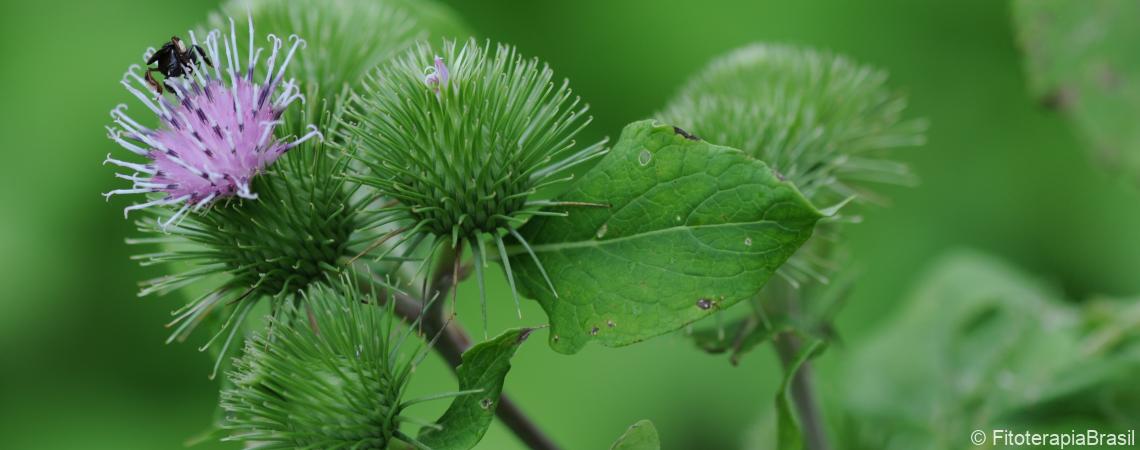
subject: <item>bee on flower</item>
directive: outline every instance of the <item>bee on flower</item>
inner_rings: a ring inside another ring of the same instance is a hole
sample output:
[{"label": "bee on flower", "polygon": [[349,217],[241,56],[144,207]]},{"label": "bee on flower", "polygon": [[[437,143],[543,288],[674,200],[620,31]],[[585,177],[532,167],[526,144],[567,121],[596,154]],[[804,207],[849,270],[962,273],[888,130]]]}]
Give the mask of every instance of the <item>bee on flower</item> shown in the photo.
[{"label": "bee on flower", "polygon": [[[372,197],[354,194],[338,176],[349,160],[325,144],[321,130],[329,126],[336,113],[317,118],[321,126],[305,125],[307,116],[288,113],[292,104],[305,101],[302,85],[289,76],[289,66],[306,42],[296,35],[284,39],[269,34],[269,50],[255,46],[255,32],[250,18],[248,47],[242,52],[232,19],[227,34],[214,29],[202,41],[191,31],[187,42],[169,52],[201,48],[201,65],[196,58],[169,57],[157,69],[131,65],[121,84],[156,117],[138,120],[127,115],[125,104],[113,108],[109,137],[136,157],[130,158],[107,157],[106,162],[124,169],[115,175],[132,183],[130,187],[112,190],[104,196],[140,194],[145,198],[125,208],[124,214],[144,209],[159,219],[139,223],[141,232],[163,236],[132,239],[129,243],[164,243],[159,251],[136,256],[144,266],[173,261],[188,263],[189,269],[142,282],[139,295],[162,294],[199,284],[207,290],[173,313],[169,342],[184,340],[209,314],[228,314],[220,329],[201,350],[220,342],[215,374],[245,318],[262,299],[271,299],[272,312],[297,298],[299,292],[339,271],[337,260],[349,251],[352,232],[368,228],[355,213]],[[147,75],[155,70],[165,76],[160,82]],[[154,60],[154,49],[143,54],[144,61]],[[178,70],[169,70],[172,63],[186,64]],[[158,123],[153,129],[142,124]]]},{"label": "bee on flower", "polygon": [[[290,46],[285,52],[283,40],[270,34],[271,47],[263,70],[259,70],[259,57],[264,49],[254,47],[253,22],[249,19],[249,43],[243,64],[232,19],[228,36],[217,30],[210,32],[204,39],[204,59],[218,62],[217,66],[200,68],[186,67],[176,76],[169,76],[162,82],[169,94],[153,93],[154,82],[145,76],[150,70],[132,64],[122,79],[123,86],[158,118],[159,126],[150,129],[126,114],[127,106],[120,104],[110,111],[115,126],[107,127],[109,138],[144,161],[134,162],[109,156],[104,161],[128,170],[115,175],[130,182],[130,188],[115,189],[104,194],[107,198],[116,195],[147,194],[146,200],[124,208],[124,214],[146,208],[171,206],[177,209],[159,224],[165,230],[189,213],[199,211],[219,201],[235,196],[256,200],[257,194],[251,191],[251,181],[284,153],[309,139],[322,136],[315,126],[309,126],[308,133],[292,141],[278,139],[274,133],[286,108],[295,101],[305,101],[294,79],[285,79],[286,68],[304,41],[295,35],[289,37]],[[196,35],[190,31],[191,48],[201,48]],[[143,55],[145,60],[151,59],[155,53],[152,48]]]}]

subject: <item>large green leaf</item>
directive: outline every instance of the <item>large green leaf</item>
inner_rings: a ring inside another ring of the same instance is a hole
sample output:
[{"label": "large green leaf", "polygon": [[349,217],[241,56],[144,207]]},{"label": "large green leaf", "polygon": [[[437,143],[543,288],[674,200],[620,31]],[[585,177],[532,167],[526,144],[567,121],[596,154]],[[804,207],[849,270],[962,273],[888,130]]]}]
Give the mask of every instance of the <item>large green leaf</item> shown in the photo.
[{"label": "large green leaf", "polygon": [[1043,103],[1059,110],[1069,118],[1090,144],[1090,148],[1110,166],[1127,170],[1134,179],[1140,180],[1140,85],[1140,10],[1140,3],[1133,0],[1101,0],[1090,2],[1063,0],[1016,0],[1014,4],[1014,21],[1017,26],[1019,41],[1025,52],[1027,74],[1031,90]]},{"label": "large green leaf", "polygon": [[534,329],[521,328],[507,331],[495,338],[472,347],[463,354],[463,362],[457,369],[460,390],[482,390],[478,393],[457,397],[437,422],[441,428],[426,428],[420,433],[418,440],[435,450],[466,450],[474,447],[483,437],[494,417],[506,375],[511,366],[510,361],[517,349]]},{"label": "large green leaf", "polygon": [[610,450],[660,450],[660,440],[656,429],[652,422],[648,420],[641,420],[631,426],[615,441]]},{"label": "large green leaf", "polygon": [[679,328],[755,295],[773,274],[810,236],[821,215],[790,183],[782,180],[765,164],[731,148],[709,144],[674,127],[643,120],[627,126],[612,151],[560,198],[564,201],[601,203],[609,207],[570,207],[568,217],[536,217],[520,230],[557,289],[557,297],[547,286],[542,273],[525,249],[513,248],[510,263],[517,271],[522,293],[540,302],[552,322],[551,346],[559,352],[575,353],[592,339],[608,346],[629,345]]}]

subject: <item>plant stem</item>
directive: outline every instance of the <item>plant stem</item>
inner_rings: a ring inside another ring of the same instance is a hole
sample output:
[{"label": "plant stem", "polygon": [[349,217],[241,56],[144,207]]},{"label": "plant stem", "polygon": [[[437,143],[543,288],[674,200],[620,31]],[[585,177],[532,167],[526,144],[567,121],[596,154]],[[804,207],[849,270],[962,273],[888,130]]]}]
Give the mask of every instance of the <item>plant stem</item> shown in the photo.
[{"label": "plant stem", "polygon": [[[794,376],[791,386],[791,396],[803,429],[805,446],[806,450],[828,450],[829,447],[822,417],[812,384],[813,372],[810,361],[805,361]],[[798,337],[794,333],[784,332],[778,335],[774,342],[775,348],[786,371],[801,351],[801,344]]]},{"label": "plant stem", "polygon": [[[438,257],[437,264],[433,271],[431,285],[426,297],[435,299],[425,310],[423,302],[404,294],[395,293],[395,311],[406,323],[413,324],[424,313],[421,325],[426,336],[434,336],[440,334],[434,345],[434,349],[447,361],[449,367],[454,371],[462,362],[462,355],[471,345],[470,338],[460,325],[447,319],[444,313],[444,305],[449,292],[457,282],[455,278],[462,279],[465,273],[455,265],[461,260],[461,255],[453,249],[445,248]],[[496,415],[513,433],[532,450],[558,450],[559,448],[505,393],[501,393]]]}]

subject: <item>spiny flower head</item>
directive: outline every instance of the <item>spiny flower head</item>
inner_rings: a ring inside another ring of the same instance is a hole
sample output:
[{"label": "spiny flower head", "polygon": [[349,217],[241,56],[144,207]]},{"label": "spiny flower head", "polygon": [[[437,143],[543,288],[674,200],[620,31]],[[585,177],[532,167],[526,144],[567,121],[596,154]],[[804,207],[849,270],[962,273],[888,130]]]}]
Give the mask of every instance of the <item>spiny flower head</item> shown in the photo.
[{"label": "spiny flower head", "polygon": [[[361,192],[359,185],[346,183],[344,176],[352,159],[328,143],[313,138],[287,154],[253,182],[252,187],[259,195],[255,200],[239,199],[214,206],[207,213],[191,215],[164,232],[154,221],[139,221],[140,230],[157,237],[128,241],[135,243],[160,243],[161,251],[137,256],[144,265],[163,263],[183,263],[180,271],[144,282],[140,296],[154,293],[160,295],[191,286],[195,292],[205,292],[174,313],[169,341],[184,340],[209,315],[224,312],[229,316],[212,341],[224,337],[218,361],[220,363],[243,320],[262,299],[272,299],[271,308],[276,309],[295,301],[297,293],[312,285],[324,283],[340,272],[343,261],[355,254],[354,242],[370,240],[373,221],[360,212],[377,199],[374,193]],[[320,122],[322,128],[335,132],[334,124],[340,110],[334,108]],[[156,211],[157,216],[168,218],[175,212]]]},{"label": "spiny flower head", "polygon": [[[432,3],[425,0],[418,0],[412,5],[399,0],[229,0],[222,6],[222,12],[210,15],[210,23],[219,27],[224,24],[226,15],[250,14],[262,30],[278,34],[294,33],[305,37],[309,45],[307,51],[298,54],[286,73],[303,81],[301,90],[308,100],[304,107],[309,116],[314,116],[319,99],[330,99],[341,94],[344,88],[356,88],[360,80],[368,70],[411,47],[415,42],[433,36],[441,36],[432,22],[416,20],[423,16],[423,10],[432,8]],[[440,14],[443,21],[458,21],[445,14]]]},{"label": "spiny flower head", "polygon": [[[113,190],[104,195],[133,194],[154,194],[145,201],[125,208],[124,212],[156,206],[173,205],[178,211],[161,224],[165,229],[191,211],[198,211],[221,200],[235,196],[250,199],[258,197],[250,188],[253,179],[286,152],[302,142],[322,134],[311,125],[307,134],[291,142],[279,139],[274,133],[286,108],[301,97],[294,79],[283,80],[286,67],[304,41],[294,35],[288,51],[282,55],[283,40],[271,35],[272,46],[263,78],[256,76],[261,48],[254,49],[253,23],[250,19],[248,58],[243,64],[232,19],[228,36],[217,30],[208,33],[203,44],[210,61],[215,62],[215,67],[186,65],[186,76],[167,78],[161,82],[174,98],[173,104],[166,96],[154,93],[154,89],[140,74],[141,66],[132,64],[121,83],[158,117],[159,126],[153,130],[126,115],[126,105],[116,106],[111,113],[116,126],[108,128],[109,138],[146,161],[130,162],[108,156],[106,162],[134,172],[115,174],[133,183],[130,188]],[[196,35],[191,31],[191,49],[199,44]],[[155,50],[149,49],[143,57],[147,60]]]},{"label": "spiny flower head", "polygon": [[817,204],[829,204],[860,194],[868,194],[863,185],[867,183],[910,183],[914,177],[905,165],[887,159],[886,151],[894,148],[919,145],[924,142],[925,121],[903,120],[906,98],[886,87],[887,73],[872,67],[858,64],[845,57],[803,48],[782,45],[754,44],[734,51],[718,59],[689,81],[659,116],[663,120],[681,127],[709,141],[738,148],[767,163],[783,176],[793,181],[801,191]]},{"label": "spiny flower head", "polygon": [[[416,327],[397,325],[391,299],[382,306],[373,295],[361,295],[356,287],[344,283],[338,287],[317,286],[309,290],[299,306],[288,308],[271,320],[267,331],[247,341],[246,350],[229,375],[233,387],[222,392],[221,404],[226,416],[223,427],[232,433],[226,440],[244,441],[260,448],[342,448],[385,449],[394,437],[409,443],[417,441],[399,431],[399,425],[409,420],[401,416],[406,406],[421,401],[403,399],[411,374],[430,349],[423,345],[405,352],[402,345],[420,340],[408,337]],[[428,397],[424,400],[465,394],[469,391]]]},{"label": "spiny flower head", "polygon": [[365,150],[361,158],[370,170],[359,178],[399,200],[408,216],[422,222],[423,227],[439,235],[467,237],[510,227],[527,213],[527,198],[539,187],[551,181],[553,175],[600,152],[598,144],[576,152],[573,136],[590,121],[566,82],[554,83],[552,71],[535,59],[524,59],[511,47],[501,45],[495,48],[469,41],[461,48],[447,41],[439,53],[427,45],[421,45],[393,63],[376,71],[354,100],[349,131]]},{"label": "spiny flower head", "polygon": [[[348,115],[348,137],[363,149],[359,157],[366,169],[355,179],[376,188],[395,202],[385,211],[393,222],[403,222],[402,239],[417,241],[426,234],[440,244],[449,240],[454,248],[466,240],[480,259],[485,258],[484,238],[496,242],[501,256],[505,254],[504,234],[523,242],[515,229],[531,215],[553,214],[539,209],[551,202],[531,199],[540,188],[571,179],[564,171],[603,153],[603,142],[580,148],[573,138],[591,120],[565,80],[556,83],[552,69],[534,59],[525,59],[510,46],[475,43],[472,39],[461,46],[446,41],[439,49],[422,43],[391,64],[377,69],[365,82]],[[501,260],[511,276],[505,256]]]},{"label": "spiny flower head", "polygon": [[[873,195],[865,185],[875,183],[912,184],[914,177],[906,165],[888,159],[891,149],[920,145],[924,142],[925,120],[904,120],[906,97],[886,87],[887,72],[853,62],[846,57],[785,45],[754,44],[734,51],[715,60],[683,86],[682,90],[657,117],[711,142],[738,148],[771,166],[780,177],[791,180],[814,204],[839,207],[851,199],[868,199]],[[836,216],[818,227],[815,237],[776,272],[794,286],[812,280],[827,284],[833,267],[835,224],[860,219]]]}]

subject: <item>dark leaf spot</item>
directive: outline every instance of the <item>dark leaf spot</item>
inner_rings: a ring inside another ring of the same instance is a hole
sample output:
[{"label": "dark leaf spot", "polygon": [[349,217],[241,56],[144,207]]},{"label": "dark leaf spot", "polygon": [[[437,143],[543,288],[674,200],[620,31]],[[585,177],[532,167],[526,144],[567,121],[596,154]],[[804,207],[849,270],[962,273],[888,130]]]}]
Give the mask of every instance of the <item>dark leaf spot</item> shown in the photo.
[{"label": "dark leaf spot", "polygon": [[[521,343],[527,340],[530,335],[534,330],[534,328],[524,328],[520,333],[519,337],[517,338],[517,342]],[[557,339],[557,336],[554,337]]]}]

